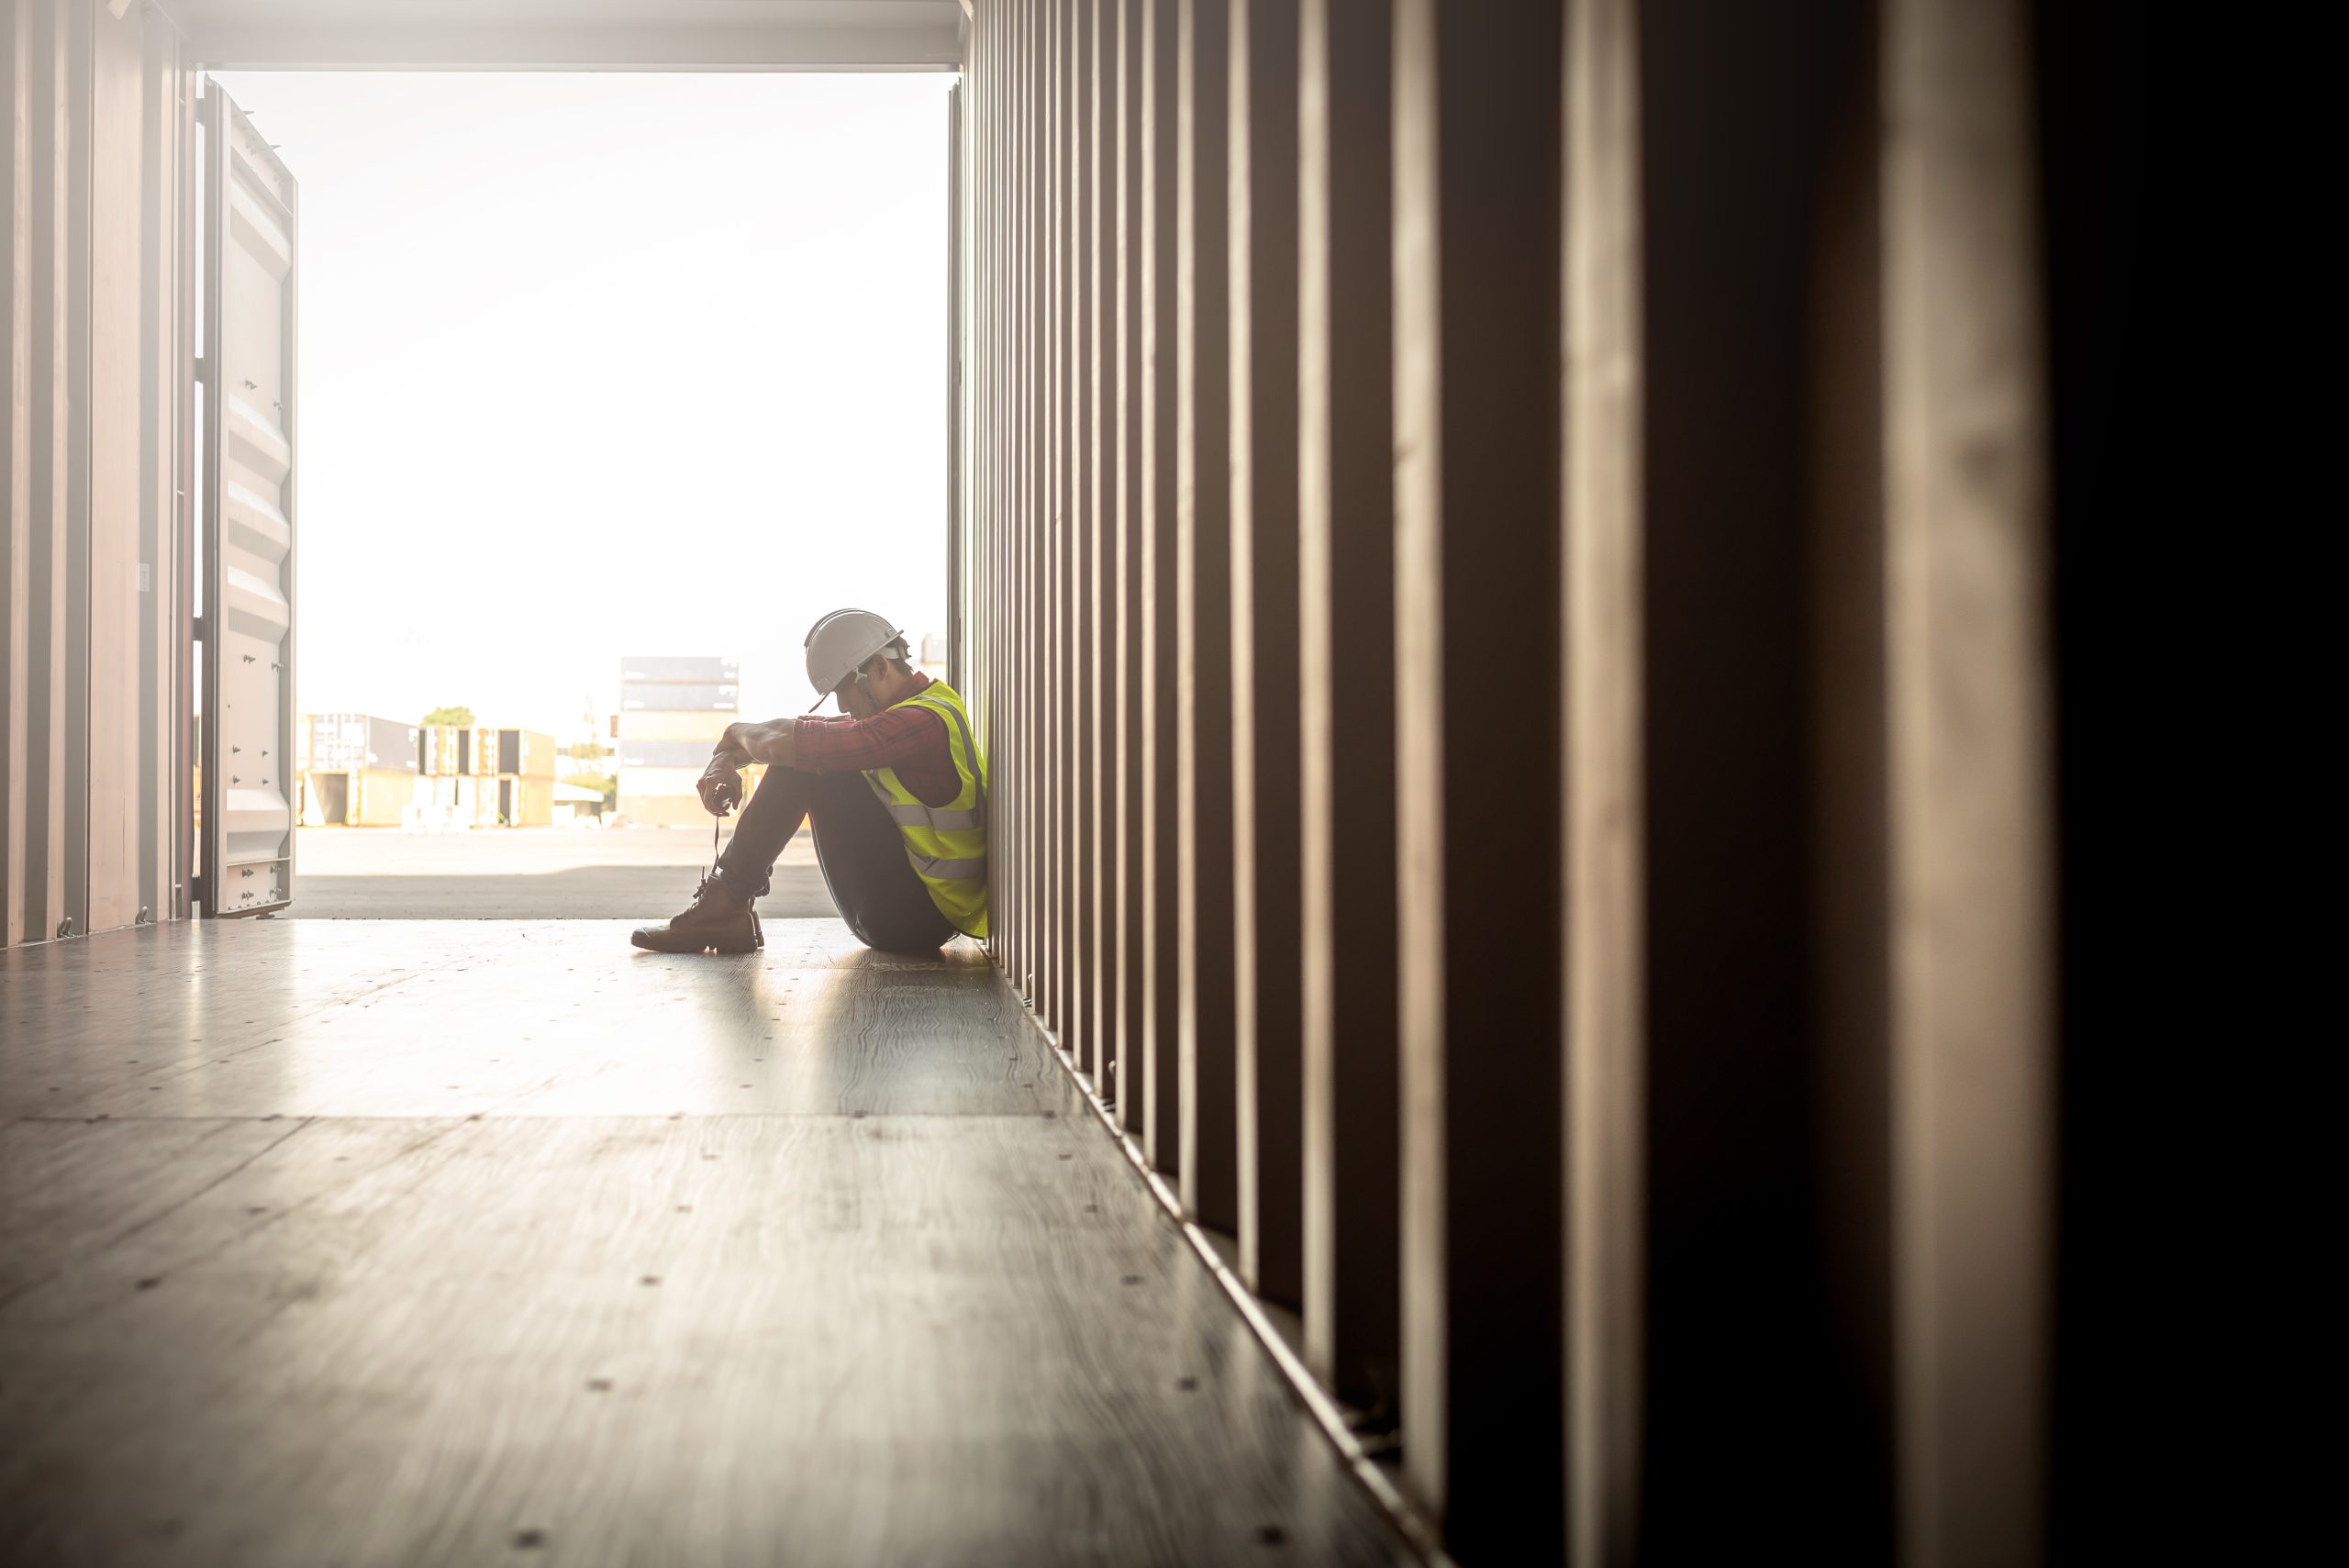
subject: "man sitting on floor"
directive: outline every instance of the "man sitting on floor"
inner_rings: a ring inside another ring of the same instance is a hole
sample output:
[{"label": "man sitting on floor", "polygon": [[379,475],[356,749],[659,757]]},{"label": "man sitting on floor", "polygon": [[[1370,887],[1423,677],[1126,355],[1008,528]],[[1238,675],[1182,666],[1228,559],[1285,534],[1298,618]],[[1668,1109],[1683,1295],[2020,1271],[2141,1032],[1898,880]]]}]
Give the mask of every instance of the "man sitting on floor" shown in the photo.
[{"label": "man sitting on floor", "polygon": [[818,860],[832,897],[852,934],[870,948],[896,952],[934,951],[960,933],[984,939],[987,932],[986,766],[960,695],[911,667],[902,632],[878,615],[845,608],[820,618],[806,639],[807,673],[818,697],[836,697],[841,717],[805,717],[729,726],[697,786],[705,807],[720,817],[742,801],[741,766],[759,762],[768,769],[713,872],[704,877],[690,906],[663,924],[637,929],[630,939],[636,947],[666,953],[746,952],[764,945],[753,905],[768,890],[772,866],[804,820],[812,819]]}]

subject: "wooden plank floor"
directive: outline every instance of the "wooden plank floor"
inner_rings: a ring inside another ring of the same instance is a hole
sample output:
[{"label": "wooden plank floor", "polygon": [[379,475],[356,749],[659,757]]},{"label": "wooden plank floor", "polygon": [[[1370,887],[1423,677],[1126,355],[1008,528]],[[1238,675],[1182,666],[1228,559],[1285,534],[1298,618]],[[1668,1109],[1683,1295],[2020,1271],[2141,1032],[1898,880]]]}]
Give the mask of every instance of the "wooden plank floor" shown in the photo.
[{"label": "wooden plank floor", "polygon": [[169,926],[0,954],[0,1562],[780,1564],[1407,1563],[1414,1560],[1292,1402],[1264,1355],[975,951],[919,962],[863,953],[831,921],[769,922],[769,951],[736,960],[636,954],[607,923],[255,922]]}]

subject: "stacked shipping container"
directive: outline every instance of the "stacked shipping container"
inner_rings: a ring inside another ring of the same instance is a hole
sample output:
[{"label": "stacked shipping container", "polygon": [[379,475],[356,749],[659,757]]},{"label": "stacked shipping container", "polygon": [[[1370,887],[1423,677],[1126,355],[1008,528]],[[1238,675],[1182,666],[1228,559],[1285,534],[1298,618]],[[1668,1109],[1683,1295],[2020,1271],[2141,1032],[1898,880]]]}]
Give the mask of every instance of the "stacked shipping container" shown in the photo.
[{"label": "stacked shipping container", "polygon": [[620,708],[617,726],[618,809],[630,823],[642,826],[707,826],[695,786],[717,741],[740,714],[738,662],[721,657],[637,656],[622,660]]},{"label": "stacked shipping container", "polygon": [[305,746],[300,821],[310,826],[401,826],[418,798],[419,728],[361,714],[306,715],[296,724],[296,736]]},{"label": "stacked shipping container", "polygon": [[555,776],[555,742],[550,734],[494,727],[433,726],[422,730],[418,771],[427,776],[418,784],[417,799],[429,827],[544,827],[552,822]]}]

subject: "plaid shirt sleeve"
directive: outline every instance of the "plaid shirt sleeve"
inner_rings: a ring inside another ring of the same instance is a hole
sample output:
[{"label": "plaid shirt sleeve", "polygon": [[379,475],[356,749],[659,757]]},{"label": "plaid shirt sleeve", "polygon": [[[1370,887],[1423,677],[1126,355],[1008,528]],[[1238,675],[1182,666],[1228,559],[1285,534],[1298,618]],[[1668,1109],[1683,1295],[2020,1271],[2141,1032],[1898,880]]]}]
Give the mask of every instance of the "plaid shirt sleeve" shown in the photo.
[{"label": "plaid shirt sleeve", "polygon": [[925,751],[937,749],[943,737],[941,723],[934,714],[918,707],[895,707],[869,718],[801,717],[795,725],[794,748],[796,765],[806,771],[822,774],[918,765]]},{"label": "plaid shirt sleeve", "polygon": [[896,706],[868,718],[805,716],[796,720],[793,752],[798,768],[819,775],[891,768],[916,795],[933,806],[952,800],[962,789],[943,721],[933,712],[918,706]]}]

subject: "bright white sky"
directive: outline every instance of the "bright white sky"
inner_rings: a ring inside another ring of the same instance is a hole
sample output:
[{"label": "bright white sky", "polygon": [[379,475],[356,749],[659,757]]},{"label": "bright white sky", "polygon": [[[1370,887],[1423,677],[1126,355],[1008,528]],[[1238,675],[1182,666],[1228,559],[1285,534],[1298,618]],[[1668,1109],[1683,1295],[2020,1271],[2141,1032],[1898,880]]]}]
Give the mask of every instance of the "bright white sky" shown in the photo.
[{"label": "bright white sky", "polygon": [[746,717],[806,709],[801,638],[825,610],[851,604],[896,617],[913,639],[946,629],[946,76],[236,73],[219,77],[300,181],[298,705],[303,711],[361,711],[411,720],[442,702],[471,705],[481,720],[579,736],[583,706],[613,711],[622,654],[726,654],[740,659]]}]

